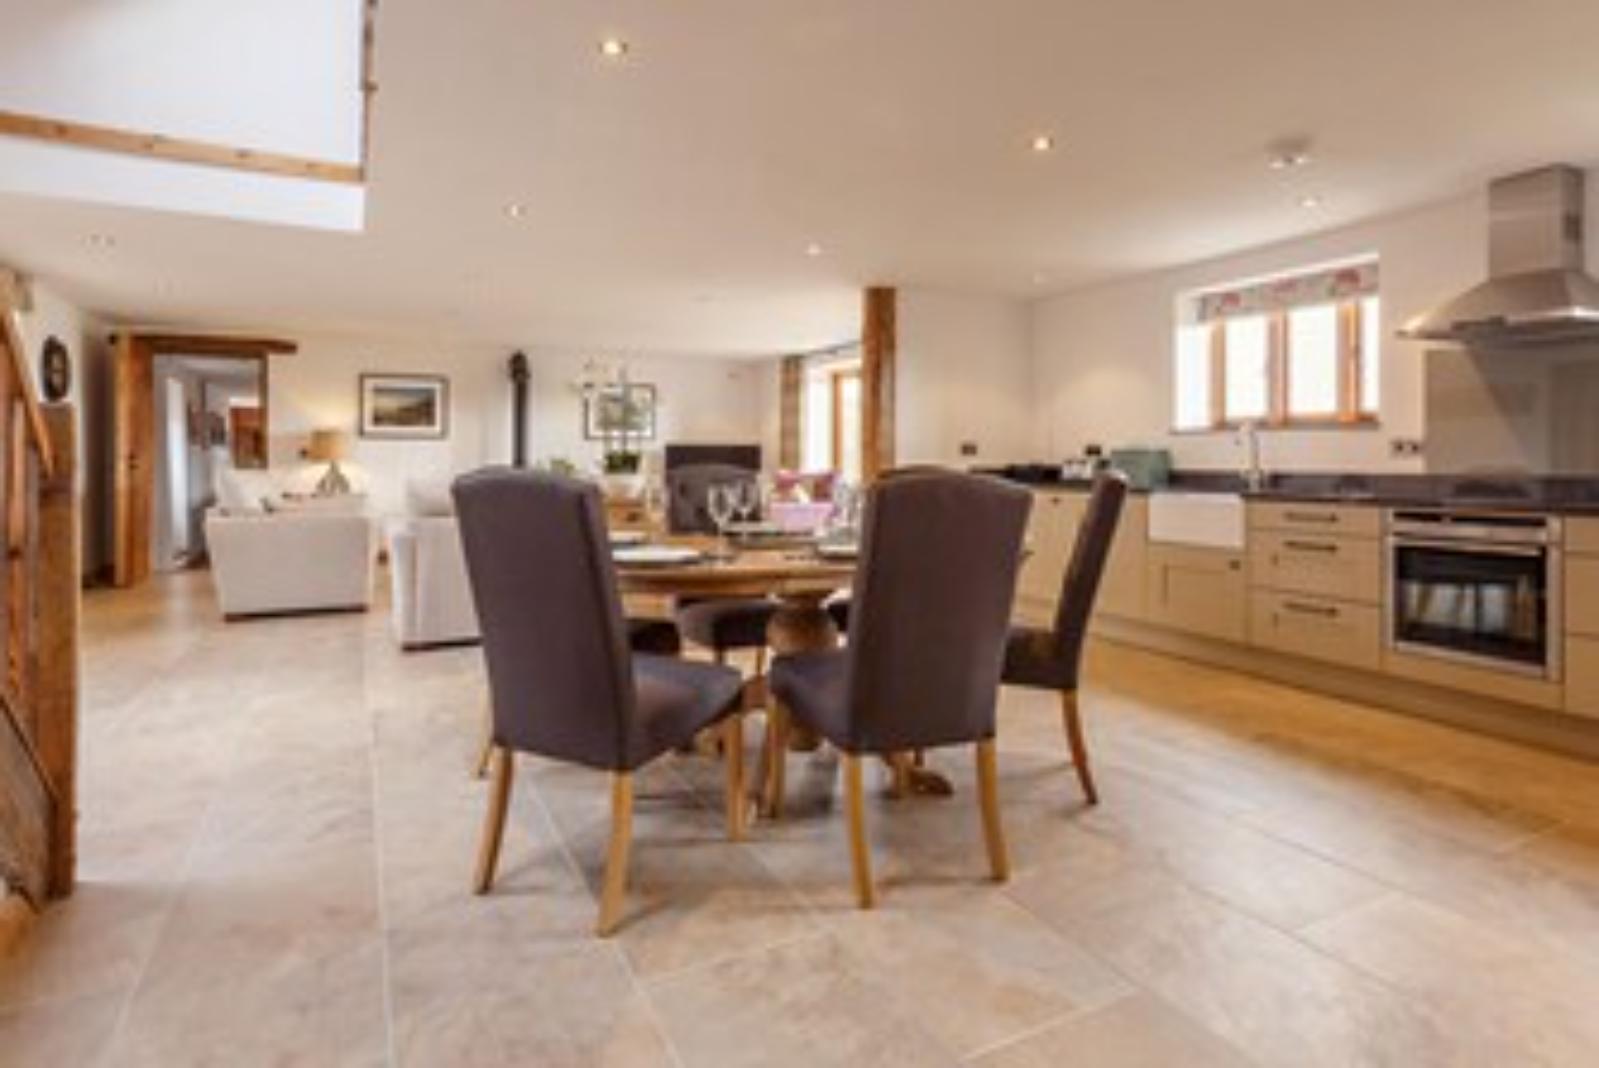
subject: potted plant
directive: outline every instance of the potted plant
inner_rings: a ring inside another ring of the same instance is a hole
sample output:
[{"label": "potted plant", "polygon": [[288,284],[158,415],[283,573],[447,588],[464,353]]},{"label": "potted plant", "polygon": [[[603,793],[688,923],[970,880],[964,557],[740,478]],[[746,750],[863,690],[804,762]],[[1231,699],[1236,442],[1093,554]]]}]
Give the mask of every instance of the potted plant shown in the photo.
[{"label": "potted plant", "polygon": [[629,439],[629,434],[624,425],[622,429],[615,431],[608,430],[604,436],[601,463],[601,481],[607,496],[615,498],[636,499],[642,495],[644,484],[642,469],[642,453]]}]

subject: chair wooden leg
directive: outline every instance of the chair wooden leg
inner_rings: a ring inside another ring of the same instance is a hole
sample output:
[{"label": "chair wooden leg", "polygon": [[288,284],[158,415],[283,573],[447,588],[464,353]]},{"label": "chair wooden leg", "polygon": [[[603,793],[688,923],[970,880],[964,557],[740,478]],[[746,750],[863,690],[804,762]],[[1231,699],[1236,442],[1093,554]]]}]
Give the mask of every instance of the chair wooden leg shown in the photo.
[{"label": "chair wooden leg", "polygon": [[612,776],[612,823],[603,883],[597,929],[599,937],[609,937],[615,930],[619,920],[625,895],[630,845],[633,801],[633,781],[631,772],[614,772]]},{"label": "chair wooden leg", "polygon": [[1077,690],[1062,692],[1062,709],[1064,725],[1076,773],[1089,805],[1096,805],[1099,799],[1090,764],[1081,718]]},{"label": "chair wooden leg", "polygon": [[756,649],[755,658],[755,667],[754,676],[760,677],[765,675],[766,667],[767,650],[765,646],[761,646]]},{"label": "chair wooden leg", "polygon": [[723,726],[723,751],[726,768],[726,813],[727,833],[730,840],[737,841],[744,836],[746,802],[743,767],[743,714],[735,714],[727,718]]},{"label": "chair wooden leg", "polygon": [[855,891],[859,908],[870,909],[875,905],[875,890],[871,873],[870,858],[865,828],[864,791],[861,759],[857,754],[844,753],[842,759],[845,785],[848,826]]},{"label": "chair wooden leg", "polygon": [[769,818],[780,818],[784,799],[787,749],[788,751],[789,713],[775,698],[769,707],[767,717],[767,731],[761,759],[761,769],[763,776],[763,812]]},{"label": "chair wooden leg", "polygon": [[495,875],[511,791],[514,768],[514,754],[510,749],[503,747],[492,747],[493,780],[491,784],[489,803],[484,822],[474,886],[476,894],[484,894],[489,891]]},{"label": "chair wooden leg", "polygon": [[492,698],[486,698],[484,704],[484,719],[480,752],[474,768],[474,777],[481,780],[487,776],[492,755],[494,751]]},{"label": "chair wooden leg", "polygon": [[985,839],[992,877],[997,881],[1006,881],[1009,875],[1008,853],[1003,830],[998,793],[996,750],[994,739],[988,739],[977,743],[976,763],[980,803]]}]

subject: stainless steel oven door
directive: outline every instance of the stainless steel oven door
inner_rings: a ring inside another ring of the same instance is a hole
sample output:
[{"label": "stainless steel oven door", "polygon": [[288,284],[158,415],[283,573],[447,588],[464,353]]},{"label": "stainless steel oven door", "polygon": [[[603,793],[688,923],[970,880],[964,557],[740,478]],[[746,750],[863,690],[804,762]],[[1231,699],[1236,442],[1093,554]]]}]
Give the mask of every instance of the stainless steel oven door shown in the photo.
[{"label": "stainless steel oven door", "polygon": [[1557,682],[1562,676],[1561,552],[1554,545],[1493,543],[1399,535],[1389,537],[1389,593],[1386,606],[1388,643],[1394,650],[1446,659]]}]

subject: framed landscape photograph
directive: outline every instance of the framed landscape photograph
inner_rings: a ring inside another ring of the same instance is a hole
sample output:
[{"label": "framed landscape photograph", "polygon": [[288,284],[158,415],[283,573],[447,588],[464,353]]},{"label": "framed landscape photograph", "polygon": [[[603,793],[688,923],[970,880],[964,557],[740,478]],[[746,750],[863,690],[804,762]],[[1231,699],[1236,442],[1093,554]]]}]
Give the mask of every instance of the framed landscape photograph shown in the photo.
[{"label": "framed landscape photograph", "polygon": [[636,442],[654,440],[656,433],[657,388],[652,384],[627,384],[604,385],[584,400],[584,435],[586,440],[601,440],[624,439]]},{"label": "framed landscape photograph", "polygon": [[449,383],[445,376],[400,374],[361,374],[360,379],[360,435],[367,438],[390,439],[442,439],[448,435]]}]

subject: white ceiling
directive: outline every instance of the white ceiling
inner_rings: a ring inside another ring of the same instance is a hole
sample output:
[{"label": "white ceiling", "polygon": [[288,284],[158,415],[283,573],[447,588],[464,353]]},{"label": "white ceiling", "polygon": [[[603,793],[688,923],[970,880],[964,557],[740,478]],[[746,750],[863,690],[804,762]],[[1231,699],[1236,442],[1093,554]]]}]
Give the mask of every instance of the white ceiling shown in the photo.
[{"label": "white ceiling", "polygon": [[[373,330],[452,339],[623,350],[753,353],[823,346],[854,333],[860,285],[877,282],[1030,295],[1207,257],[1458,194],[1500,172],[1557,160],[1599,161],[1599,4],[1589,0],[1224,0],[1180,4],[1165,0],[794,0],[541,0],[383,0],[378,24],[378,81],[366,233],[347,235],[20,196],[0,196],[0,258],[61,284],[69,294],[117,318],[280,330]],[[1288,134],[1314,138],[1315,163],[1286,175],[1265,168],[1265,143]],[[595,43],[613,32],[633,45],[625,63],[602,61]],[[1052,131],[1060,148],[1042,157],[1027,147],[1035,131]],[[1324,205],[1308,212],[1297,201],[1313,191]],[[114,248],[89,242],[89,233],[113,234]],[[511,201],[527,205],[518,221],[503,212]]]}]

